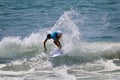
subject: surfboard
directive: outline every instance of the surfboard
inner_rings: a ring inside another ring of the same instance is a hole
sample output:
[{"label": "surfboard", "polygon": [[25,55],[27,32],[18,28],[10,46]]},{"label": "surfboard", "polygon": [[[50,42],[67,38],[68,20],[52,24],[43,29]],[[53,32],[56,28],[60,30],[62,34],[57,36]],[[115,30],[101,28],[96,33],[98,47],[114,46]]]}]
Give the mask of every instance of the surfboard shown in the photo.
[{"label": "surfboard", "polygon": [[59,49],[55,50],[50,53],[51,55],[51,57],[55,57],[59,56],[63,54],[63,51]]}]

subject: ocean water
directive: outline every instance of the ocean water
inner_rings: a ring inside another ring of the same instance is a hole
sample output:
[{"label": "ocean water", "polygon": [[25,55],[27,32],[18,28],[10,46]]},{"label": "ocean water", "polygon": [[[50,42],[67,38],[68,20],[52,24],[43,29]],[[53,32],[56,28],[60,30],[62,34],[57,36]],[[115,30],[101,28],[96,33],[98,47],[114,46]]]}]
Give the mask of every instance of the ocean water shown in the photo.
[{"label": "ocean water", "polygon": [[[120,0],[0,0],[0,80],[120,80],[120,8]],[[44,52],[43,43],[45,39],[48,32],[56,31],[57,30],[61,30],[63,34],[61,40],[62,47],[64,54],[60,56],[53,58],[50,57],[50,52],[58,48],[54,44],[52,40],[47,41],[47,52]]]}]

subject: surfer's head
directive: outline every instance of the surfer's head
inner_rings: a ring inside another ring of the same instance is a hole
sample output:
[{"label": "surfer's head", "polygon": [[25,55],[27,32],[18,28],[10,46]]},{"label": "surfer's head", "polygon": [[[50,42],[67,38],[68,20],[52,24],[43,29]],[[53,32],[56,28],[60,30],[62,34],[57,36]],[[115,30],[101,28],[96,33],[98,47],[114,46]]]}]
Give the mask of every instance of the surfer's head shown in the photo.
[{"label": "surfer's head", "polygon": [[49,34],[47,34],[47,39],[50,39],[51,37],[51,35]]}]

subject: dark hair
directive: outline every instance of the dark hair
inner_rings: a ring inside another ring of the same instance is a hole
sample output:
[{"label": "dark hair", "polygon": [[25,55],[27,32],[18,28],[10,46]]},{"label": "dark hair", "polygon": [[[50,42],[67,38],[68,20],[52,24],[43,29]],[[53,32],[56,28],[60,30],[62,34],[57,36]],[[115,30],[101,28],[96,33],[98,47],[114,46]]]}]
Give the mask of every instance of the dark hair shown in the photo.
[{"label": "dark hair", "polygon": [[47,38],[51,38],[51,35],[49,34],[47,34]]}]

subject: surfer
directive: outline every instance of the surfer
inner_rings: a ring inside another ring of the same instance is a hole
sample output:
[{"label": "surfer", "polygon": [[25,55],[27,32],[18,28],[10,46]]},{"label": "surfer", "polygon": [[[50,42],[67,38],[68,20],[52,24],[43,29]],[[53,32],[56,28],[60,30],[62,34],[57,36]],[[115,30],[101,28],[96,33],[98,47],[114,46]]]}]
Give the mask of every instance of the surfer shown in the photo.
[{"label": "surfer", "polygon": [[44,46],[45,52],[46,50],[47,52],[46,43],[48,39],[53,39],[54,40],[54,44],[60,49],[61,49],[61,44],[59,40],[61,38],[62,34],[62,32],[60,31],[55,31],[55,32],[48,34],[47,35],[47,36],[44,42]]}]

